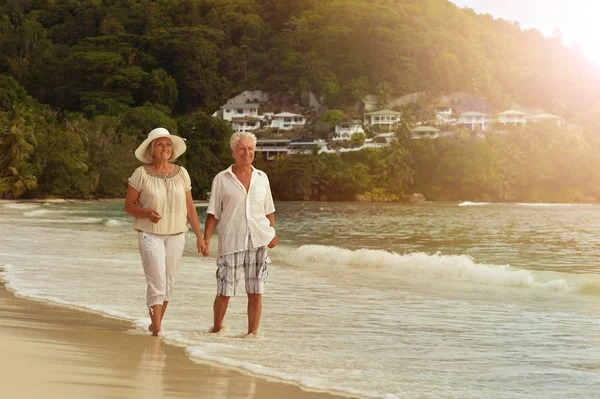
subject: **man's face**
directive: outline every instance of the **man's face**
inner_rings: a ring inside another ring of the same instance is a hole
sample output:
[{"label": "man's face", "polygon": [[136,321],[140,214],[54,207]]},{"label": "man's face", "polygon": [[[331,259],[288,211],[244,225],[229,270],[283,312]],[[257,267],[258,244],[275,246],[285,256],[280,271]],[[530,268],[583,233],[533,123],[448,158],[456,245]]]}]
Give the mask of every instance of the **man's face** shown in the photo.
[{"label": "man's face", "polygon": [[239,141],[236,147],[232,152],[236,165],[241,166],[250,166],[254,159],[254,152],[255,148],[252,139],[243,137]]}]

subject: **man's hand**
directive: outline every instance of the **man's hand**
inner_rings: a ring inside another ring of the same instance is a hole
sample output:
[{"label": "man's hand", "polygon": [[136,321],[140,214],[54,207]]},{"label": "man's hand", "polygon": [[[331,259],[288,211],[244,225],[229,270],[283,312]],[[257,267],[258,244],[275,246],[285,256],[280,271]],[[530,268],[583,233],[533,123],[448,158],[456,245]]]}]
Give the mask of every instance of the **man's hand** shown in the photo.
[{"label": "man's hand", "polygon": [[206,238],[206,236],[205,235],[203,242],[204,240],[206,250],[206,254],[203,253],[204,256],[209,256],[210,252],[210,238]]},{"label": "man's hand", "polygon": [[268,248],[274,248],[278,243],[278,238],[279,237],[275,236],[268,245]]},{"label": "man's hand", "polygon": [[198,237],[197,240],[197,247],[199,256],[201,254],[205,257],[209,255],[209,253],[208,246],[206,242],[202,237]]}]

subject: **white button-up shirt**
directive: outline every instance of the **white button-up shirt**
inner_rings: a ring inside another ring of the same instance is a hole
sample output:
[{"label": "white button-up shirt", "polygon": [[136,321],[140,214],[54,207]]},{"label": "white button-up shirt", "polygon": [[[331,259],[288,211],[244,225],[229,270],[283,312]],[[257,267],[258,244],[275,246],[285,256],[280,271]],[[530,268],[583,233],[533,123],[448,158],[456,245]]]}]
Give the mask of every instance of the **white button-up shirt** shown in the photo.
[{"label": "white button-up shirt", "polygon": [[248,235],[254,248],[268,245],[275,236],[275,231],[266,216],[275,212],[269,181],[267,176],[264,172],[252,167],[252,174],[248,192],[233,172],[231,167],[217,174],[213,180],[209,204],[206,213],[214,215],[218,221],[218,228],[219,256],[248,250]]}]

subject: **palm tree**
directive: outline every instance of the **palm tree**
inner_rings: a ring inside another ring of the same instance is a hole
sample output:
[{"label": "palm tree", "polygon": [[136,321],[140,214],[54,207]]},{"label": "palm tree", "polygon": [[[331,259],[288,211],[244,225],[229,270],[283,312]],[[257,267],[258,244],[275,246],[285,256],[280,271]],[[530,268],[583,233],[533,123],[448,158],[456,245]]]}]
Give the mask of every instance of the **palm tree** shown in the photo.
[{"label": "palm tree", "polygon": [[7,197],[12,198],[18,198],[27,192],[37,188],[37,180],[33,173],[33,167],[29,164],[25,164],[18,168],[14,167],[9,167],[10,176],[0,179],[0,194],[6,194]]},{"label": "palm tree", "polygon": [[9,167],[17,167],[27,160],[33,149],[36,144],[35,136],[32,128],[25,123],[24,116],[27,108],[22,104],[15,104],[7,120],[0,115],[0,176],[10,174]]},{"label": "palm tree", "polygon": [[396,143],[393,143],[388,150],[388,154],[381,159],[377,166],[377,172],[379,183],[382,187],[386,187],[391,193],[398,194],[403,194],[404,190],[414,183],[414,171],[411,166],[412,162],[410,152]]}]

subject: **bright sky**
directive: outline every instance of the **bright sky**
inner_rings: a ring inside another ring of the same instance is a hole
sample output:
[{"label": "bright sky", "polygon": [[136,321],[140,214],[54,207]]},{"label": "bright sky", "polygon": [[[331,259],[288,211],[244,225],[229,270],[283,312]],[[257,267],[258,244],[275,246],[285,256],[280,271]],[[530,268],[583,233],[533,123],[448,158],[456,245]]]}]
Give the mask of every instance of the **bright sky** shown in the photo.
[{"label": "bright sky", "polygon": [[600,66],[600,1],[596,0],[450,0],[460,7],[469,7],[481,14],[490,14],[495,17],[513,21],[518,21],[523,29],[535,28],[545,36],[552,36],[554,29],[558,27],[561,31],[564,43],[568,46],[574,43],[583,49],[586,56]]}]

